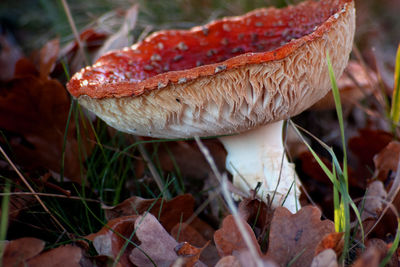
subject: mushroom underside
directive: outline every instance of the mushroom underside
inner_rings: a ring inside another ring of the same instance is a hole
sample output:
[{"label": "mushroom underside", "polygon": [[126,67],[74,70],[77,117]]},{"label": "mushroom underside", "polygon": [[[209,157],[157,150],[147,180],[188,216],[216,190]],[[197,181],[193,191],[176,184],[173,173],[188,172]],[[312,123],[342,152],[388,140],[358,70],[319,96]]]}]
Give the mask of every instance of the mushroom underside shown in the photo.
[{"label": "mushroom underside", "polygon": [[272,122],[288,118],[302,112],[324,96],[330,90],[330,82],[326,62],[326,52],[330,55],[335,74],[338,78],[347,64],[349,54],[352,48],[352,42],[354,34],[354,10],[350,9],[345,15],[341,16],[328,32],[322,37],[312,42],[308,42],[291,54],[280,60],[248,65],[220,72],[211,77],[201,77],[189,82],[170,84],[164,88],[148,92],[138,97],[115,97],[98,99],[83,95],[78,98],[80,103],[93,112],[114,128],[128,133],[163,138],[189,138],[195,136],[212,136],[229,134],[241,132]]}]

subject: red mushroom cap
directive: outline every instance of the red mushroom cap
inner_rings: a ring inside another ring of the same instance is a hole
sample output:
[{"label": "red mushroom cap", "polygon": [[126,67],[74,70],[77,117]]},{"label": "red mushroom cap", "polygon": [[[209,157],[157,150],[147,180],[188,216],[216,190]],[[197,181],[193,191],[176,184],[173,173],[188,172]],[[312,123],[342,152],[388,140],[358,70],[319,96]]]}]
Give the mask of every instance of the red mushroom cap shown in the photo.
[{"label": "red mushroom cap", "polygon": [[[243,131],[259,125],[289,117],[300,112],[325,95],[329,88],[329,81],[325,59],[326,51],[330,53],[337,76],[341,73],[346,65],[351,48],[354,34],[354,4],[352,0],[326,0],[324,1],[308,1],[281,9],[272,8],[256,10],[242,16],[227,18],[187,30],[172,30],[156,32],[143,41],[123,50],[113,51],[99,58],[93,66],[86,68],[75,74],[67,86],[72,95],[79,98],[80,102],[117,129],[136,134],[164,137],[184,137],[223,134]],[[219,120],[227,122],[228,126],[221,126]],[[235,110],[239,110],[239,115],[231,115]],[[166,128],[174,129],[169,134]]]}]

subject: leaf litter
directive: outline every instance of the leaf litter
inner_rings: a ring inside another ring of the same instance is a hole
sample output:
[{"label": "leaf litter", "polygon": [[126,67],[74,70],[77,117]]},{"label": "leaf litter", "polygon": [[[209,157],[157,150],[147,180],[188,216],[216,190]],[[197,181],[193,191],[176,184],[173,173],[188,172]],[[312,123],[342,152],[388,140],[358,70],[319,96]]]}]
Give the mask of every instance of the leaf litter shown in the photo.
[{"label": "leaf litter", "polygon": [[[27,237],[3,242],[3,266],[106,266],[118,260],[118,266],[177,266],[256,266],[256,261],[252,258],[232,216],[226,210],[213,207],[195,214],[194,210],[203,199],[189,193],[170,199],[147,199],[136,196],[128,198],[113,207],[102,205],[105,221],[100,231],[84,236],[76,236],[85,240],[73,240],[68,244],[44,250],[44,240]],[[2,36],[0,40],[3,48],[0,55],[1,71],[0,112],[8,116],[0,116],[0,143],[6,147],[18,164],[40,189],[48,181],[45,174],[37,181],[30,171],[40,170],[54,177],[60,177],[60,162],[63,152],[64,133],[71,103],[63,85],[57,78],[60,73],[60,57],[64,58],[73,72],[82,67],[83,61],[78,55],[76,41],[60,49],[58,39],[47,42],[41,50],[32,54],[30,58],[24,58],[19,49]],[[309,153],[304,152],[295,157],[300,160],[305,189],[313,197],[318,191],[320,198],[312,198],[321,210],[316,207],[304,206],[297,214],[292,214],[283,208],[271,209],[256,199],[244,199],[239,204],[240,216],[264,266],[339,266],[338,261],[343,249],[343,233],[335,233],[331,219],[332,186]],[[400,208],[400,197],[395,188],[400,149],[395,133],[391,133],[372,117],[364,120],[353,122],[348,147],[352,152],[350,166],[350,190],[358,205],[365,230],[373,229],[366,237],[365,244],[360,244],[360,236],[354,235],[357,239],[352,250],[352,266],[378,266],[388,252],[393,242],[397,227],[397,215],[387,209],[390,198],[394,193],[392,207]],[[159,149],[146,145],[153,155],[157,154],[161,170],[171,174],[179,167],[182,177],[193,177],[197,180],[211,179],[210,170],[197,147],[190,141],[168,142]],[[350,122],[360,116],[360,110],[366,111],[357,102],[367,100],[374,110],[372,98],[377,97],[376,87],[379,74],[374,68],[366,68],[353,60],[347,70],[348,75],[340,79],[338,84],[352,96],[344,105]],[[81,171],[82,162],[77,156],[83,147],[86,151],[85,156],[90,156],[94,143],[93,133],[83,131],[78,145],[77,128],[83,126],[71,120],[66,136],[64,176],[77,184],[81,183],[86,173]],[[138,8],[134,6],[130,11],[133,15],[127,19],[118,34],[112,35],[98,28],[88,28],[79,35],[93,57],[100,51],[125,44],[135,24]],[[30,196],[11,195],[9,220],[18,220],[20,212],[35,204]],[[208,145],[219,167],[223,171],[225,152],[217,141],[209,140]],[[139,170],[137,161],[134,169],[138,176],[147,175],[145,165]],[[398,266],[398,250],[389,261],[388,266]],[[4,164],[0,164],[0,170],[8,177],[12,177]],[[15,191],[24,190],[16,182]],[[324,125],[332,125],[336,122],[332,119]],[[3,67],[4,62],[11,64],[7,68]],[[315,112],[328,114],[327,110]]]}]

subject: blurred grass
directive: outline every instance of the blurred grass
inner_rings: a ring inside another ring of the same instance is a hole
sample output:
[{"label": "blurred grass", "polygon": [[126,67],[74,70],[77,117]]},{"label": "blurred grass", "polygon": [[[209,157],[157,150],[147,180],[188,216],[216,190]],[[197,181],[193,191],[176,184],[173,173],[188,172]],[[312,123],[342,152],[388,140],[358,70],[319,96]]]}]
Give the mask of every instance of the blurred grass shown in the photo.
[{"label": "blurred grass", "polygon": [[[187,28],[206,23],[214,19],[224,16],[238,15],[256,8],[267,6],[275,6],[282,7],[289,3],[300,2],[299,0],[233,0],[229,1],[217,0],[207,0],[203,1],[195,0],[135,0],[91,0],[85,1],[67,0],[76,24],[79,30],[97,23],[112,31],[118,29],[123,18],[123,12],[135,3],[139,3],[140,7],[138,26],[134,34],[139,35],[144,28],[150,26],[153,31],[161,29],[176,28]],[[6,29],[15,32],[17,40],[24,50],[29,52],[39,48],[50,39],[60,36],[62,45],[74,39],[60,0],[45,0],[34,1],[30,0],[2,0],[0,4],[0,33]]]}]

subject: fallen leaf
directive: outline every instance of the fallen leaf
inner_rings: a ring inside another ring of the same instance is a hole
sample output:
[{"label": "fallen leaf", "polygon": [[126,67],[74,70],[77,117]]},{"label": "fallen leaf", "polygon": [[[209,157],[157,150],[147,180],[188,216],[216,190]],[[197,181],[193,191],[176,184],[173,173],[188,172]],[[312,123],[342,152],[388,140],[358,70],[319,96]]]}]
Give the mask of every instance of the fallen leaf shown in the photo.
[{"label": "fallen leaf", "polygon": [[[37,68],[27,59],[22,59],[17,62],[14,78],[10,82],[0,83],[0,115],[0,126],[8,140],[0,140],[8,143],[11,147],[17,163],[27,168],[45,168],[60,174],[64,137],[70,106],[70,98],[65,89],[57,80],[46,77],[41,77]],[[86,156],[92,146],[86,140],[92,135],[81,128],[81,145],[77,144],[76,123],[72,120],[69,126],[66,140],[64,170],[66,177],[77,182],[81,182],[81,162],[77,156],[81,151],[86,149]],[[54,56],[44,60],[43,72],[49,71],[54,63]]]},{"label": "fallen leaf", "polygon": [[70,245],[64,245],[66,246],[61,246],[43,253],[27,261],[27,266],[32,267],[41,267],[45,266],[48,267],[60,267],[64,266],[73,267],[81,267],[80,263],[83,258],[83,253],[82,249],[76,246]]},{"label": "fallen leaf", "polygon": [[271,224],[269,239],[269,247],[266,255],[273,260],[281,265],[286,265],[297,256],[296,261],[290,266],[309,266],[311,263],[314,256],[315,249],[322,238],[326,235],[334,232],[334,222],[327,220],[321,221],[321,212],[318,208],[311,206],[304,207],[295,214],[293,214],[283,207],[276,208],[274,214]]},{"label": "fallen leaf", "polygon": [[325,249],[316,255],[313,259],[311,265],[311,267],[337,267],[339,266],[337,262],[337,256],[334,250],[332,249]]},{"label": "fallen leaf", "polygon": [[379,265],[381,255],[380,254],[377,248],[371,247],[364,252],[361,257],[356,260],[353,264],[352,267],[378,267]]},{"label": "fallen leaf", "polygon": [[[192,226],[185,223],[180,223],[176,225],[171,231],[171,235],[179,242],[187,242],[194,246],[202,247],[207,244],[208,241]],[[209,266],[214,266],[219,259],[219,257],[216,248],[213,244],[209,244],[204,250],[204,253],[201,253],[200,258],[202,262]]]},{"label": "fallen leaf", "polygon": [[31,258],[39,254],[44,248],[45,242],[39,239],[35,238],[25,237],[26,238],[21,238],[7,242],[5,246],[4,252],[2,260],[4,266],[10,266],[19,267],[26,266],[26,262]]},{"label": "fallen leaf", "polygon": [[163,199],[144,199],[140,197],[132,197],[125,200],[119,204],[113,207],[109,207],[105,208],[106,219],[109,220],[123,216],[135,214],[139,215],[147,211],[157,217],[165,229],[170,232],[173,227],[180,222],[184,222],[193,214],[194,206],[194,198],[188,194],[180,195],[172,199],[167,201]]},{"label": "fallen leaf", "polygon": [[[203,262],[198,261],[195,263],[191,265],[189,264],[188,266],[187,261],[187,259],[183,257],[178,257],[173,264],[168,267],[204,267],[209,266],[202,263]],[[212,266],[214,266],[213,264]]]},{"label": "fallen leaf", "polygon": [[50,74],[54,68],[56,61],[58,57],[60,48],[59,45],[59,39],[57,38],[47,42],[40,51],[39,54],[39,73],[42,78],[47,78]]},{"label": "fallen leaf", "polygon": [[[367,249],[371,247],[372,247],[376,248],[379,252],[380,256],[380,261],[383,260],[383,259],[387,254],[391,245],[392,244],[387,244],[386,242],[381,239],[375,238],[371,238],[373,239],[368,239],[365,244],[366,248]],[[398,262],[397,257],[394,253],[389,261],[385,266],[391,267],[398,266]]]},{"label": "fallen leaf", "polygon": [[126,12],[125,18],[119,30],[107,38],[107,39],[101,47],[97,52],[95,56],[93,61],[96,61],[98,58],[111,50],[120,49],[127,47],[133,44],[133,37],[132,32],[135,27],[137,19],[138,13],[138,5],[136,4],[129,8]]},{"label": "fallen leaf", "polygon": [[[206,243],[202,248],[198,248],[193,246],[187,242],[185,242],[178,244],[178,245],[175,249],[177,255],[181,258],[179,261],[179,266],[186,267],[201,266],[205,266],[204,264],[200,264],[199,262],[200,256],[204,249],[208,246],[209,242]],[[175,264],[178,260],[178,258],[175,262]]]},{"label": "fallen leaf", "polygon": [[[80,39],[82,44],[85,48],[85,51],[89,53],[89,57],[99,49],[109,35],[108,33],[102,30],[91,28],[89,28],[80,33]],[[70,73],[74,73],[80,70],[85,64],[85,58],[80,54],[79,49],[78,43],[74,40],[63,47],[60,52],[60,58],[65,58],[68,63],[69,69],[70,69]],[[60,72],[64,69],[60,66],[59,66]]]},{"label": "fallen leaf", "polygon": [[[121,217],[111,220],[98,232],[90,235],[85,238],[92,241],[95,248],[99,255],[106,255],[115,260],[119,257],[119,263],[121,267],[129,266],[133,266],[129,259],[129,255],[133,247],[132,243],[127,243],[127,239],[132,238],[132,234],[135,228],[135,223],[139,216],[134,215],[130,216],[125,216]],[[135,239],[130,241],[135,242]],[[120,255],[121,251],[123,253]],[[124,248],[124,251],[121,250]]]},{"label": "fallen leaf", "polygon": [[5,32],[0,35],[0,48],[1,46],[0,55],[0,81],[6,81],[12,79],[16,63],[23,55],[21,49],[11,40],[14,38]]},{"label": "fallen leaf", "polygon": [[262,243],[262,240],[266,235],[269,228],[272,217],[273,212],[271,208],[268,208],[266,204],[256,199],[245,199],[240,202],[238,207],[239,213],[243,219],[247,221],[250,226],[251,224],[253,231],[254,231],[259,243]]},{"label": "fallen leaf", "polygon": [[177,223],[171,230],[171,235],[175,238],[177,242],[188,242],[193,245],[196,246],[200,247],[206,244],[208,242],[207,241],[196,229],[185,223]]},{"label": "fallen leaf", "polygon": [[[377,86],[378,82],[377,76],[375,72],[369,69],[365,69],[361,64],[354,60],[350,60],[346,68],[341,77],[337,80],[337,84],[340,92],[341,103],[343,107],[351,107],[364,98],[373,93],[375,86]],[[315,110],[320,110],[335,109],[335,104],[333,95],[331,90],[329,93],[315,104],[311,108]]]},{"label": "fallen leaf", "polygon": [[241,267],[239,260],[234,256],[230,255],[229,255],[221,258],[215,266],[216,267]]},{"label": "fallen leaf", "polygon": [[149,213],[143,216],[140,216],[136,219],[135,224],[136,233],[135,234],[140,242],[140,246],[132,250],[129,256],[130,261],[134,264],[141,267],[154,266],[167,267],[171,265],[178,257],[174,250],[178,243],[168,233],[151,213]]},{"label": "fallen leaf", "polygon": [[335,233],[330,233],[323,237],[324,238],[320,241],[315,250],[315,255],[319,254],[323,251],[331,249],[335,252],[335,258],[337,254],[339,257],[342,253],[344,242],[343,238],[344,234],[343,232],[338,233],[334,232]]},{"label": "fallen leaf", "polygon": [[376,220],[379,216],[383,210],[385,206],[384,202],[387,196],[387,193],[382,182],[377,180],[368,185],[366,192],[365,199],[359,206],[360,211],[362,207],[361,220],[363,221],[369,218],[375,219]]},{"label": "fallen leaf", "polygon": [[389,176],[390,174],[394,175],[397,170],[398,165],[400,157],[400,142],[396,141],[392,141],[383,148],[379,153],[375,155],[373,159],[375,167],[374,178],[378,179],[382,181],[386,184],[390,184],[394,178]]},{"label": "fallen leaf", "polygon": [[[229,255],[233,255],[236,251],[237,252],[248,249],[243,237],[236,224],[234,217],[231,215],[225,217],[222,223],[222,227],[214,233],[214,241],[216,245],[218,253],[222,257]],[[257,240],[250,226],[242,219],[240,219],[245,227],[246,231],[252,242],[256,248],[259,255],[262,255],[261,251],[257,242]]]},{"label": "fallen leaf", "polygon": [[393,136],[389,133],[384,131],[379,130],[367,129],[358,129],[358,136],[355,136],[349,139],[348,143],[348,147],[358,160],[357,173],[359,173],[359,176],[370,177],[370,170],[374,168],[373,156],[378,153],[389,143],[393,140]]},{"label": "fallen leaf", "polygon": [[215,266],[216,267],[232,267],[230,266],[237,267],[256,267],[260,266],[267,267],[278,267],[279,265],[268,259],[264,257],[265,258],[260,258],[258,262],[257,262],[249,251],[242,251],[235,253],[235,257],[231,255],[223,257]]},{"label": "fallen leaf", "polygon": [[[314,157],[311,152],[307,151],[300,154],[299,159],[300,157],[302,164],[301,163],[302,171],[313,179],[319,182],[327,184],[332,188],[332,183],[327,176]],[[359,187],[364,188],[364,183],[351,177],[357,177],[353,169],[349,167],[348,170],[349,181],[349,185],[353,187]],[[320,155],[322,162],[326,165],[328,169],[332,169],[332,162],[326,158]]]}]

